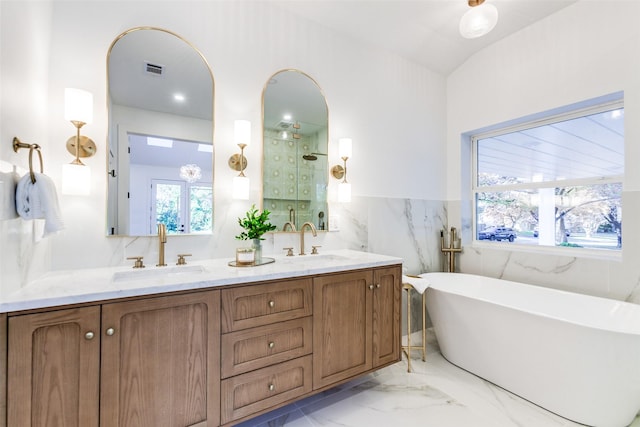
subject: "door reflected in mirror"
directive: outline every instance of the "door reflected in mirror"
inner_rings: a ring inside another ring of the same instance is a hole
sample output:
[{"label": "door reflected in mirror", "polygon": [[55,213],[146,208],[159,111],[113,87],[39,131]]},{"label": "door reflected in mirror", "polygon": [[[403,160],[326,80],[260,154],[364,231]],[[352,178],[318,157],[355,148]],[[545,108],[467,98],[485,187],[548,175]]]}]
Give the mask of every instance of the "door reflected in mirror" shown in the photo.
[{"label": "door reflected in mirror", "polygon": [[263,208],[269,210],[271,223],[276,225],[280,231],[288,221],[298,229],[306,222],[312,222],[318,230],[328,230],[328,217],[327,189],[328,183],[328,110],[325,98],[316,82],[309,76],[297,70],[284,70],[273,75],[267,82],[263,95]]},{"label": "door reflected in mirror", "polygon": [[213,223],[213,101],[214,87],[212,73],[201,53],[179,36],[166,30],[145,27],[132,29],[118,36],[110,48],[107,60],[108,68],[109,134],[108,170],[107,235],[156,235],[158,223],[166,224],[168,234],[212,233]]}]

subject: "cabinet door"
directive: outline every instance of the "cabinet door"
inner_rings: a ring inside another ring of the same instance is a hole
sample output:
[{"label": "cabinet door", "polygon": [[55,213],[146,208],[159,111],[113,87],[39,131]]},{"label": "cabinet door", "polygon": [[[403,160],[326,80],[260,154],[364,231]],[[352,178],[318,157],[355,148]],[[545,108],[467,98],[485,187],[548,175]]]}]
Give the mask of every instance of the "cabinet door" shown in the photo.
[{"label": "cabinet door", "polygon": [[220,370],[219,290],[218,290],[103,305],[102,322],[101,413],[101,427],[185,427],[189,426],[206,427],[218,426],[220,418],[219,408]]},{"label": "cabinet door", "polygon": [[372,368],[371,333],[372,328],[371,315],[373,288],[372,271],[355,271],[348,273],[322,276],[314,278],[313,314],[314,318],[314,350],[313,370],[314,380],[313,385],[315,389],[349,378]]},{"label": "cabinet door", "polygon": [[373,367],[377,367],[395,362],[400,359],[400,320],[401,312],[401,267],[391,267],[374,270],[373,315]]},{"label": "cabinet door", "polygon": [[99,368],[100,346],[99,332],[100,324],[100,308],[98,306],[19,316],[9,318],[8,389],[8,413],[7,426],[50,427],[97,427],[99,416]]}]

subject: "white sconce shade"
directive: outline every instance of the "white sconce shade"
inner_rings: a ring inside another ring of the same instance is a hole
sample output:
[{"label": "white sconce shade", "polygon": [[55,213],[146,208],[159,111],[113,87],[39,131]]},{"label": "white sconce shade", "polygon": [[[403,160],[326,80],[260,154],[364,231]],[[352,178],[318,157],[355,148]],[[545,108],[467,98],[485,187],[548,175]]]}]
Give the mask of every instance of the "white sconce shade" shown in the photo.
[{"label": "white sconce shade", "polygon": [[350,158],[352,155],[352,139],[350,138],[340,138],[339,141],[339,157],[344,158]]},{"label": "white sconce shade", "polygon": [[93,114],[93,98],[92,93],[84,90],[71,88],[65,88],[65,120],[81,122],[86,124],[92,122]]},{"label": "white sconce shade", "polygon": [[62,172],[62,194],[69,195],[78,195],[85,196],[90,194],[91,180],[91,171],[89,167],[81,164],[73,164],[64,164]]},{"label": "white sconce shade", "polygon": [[341,182],[338,186],[338,202],[344,203],[351,202],[351,184],[347,182]]},{"label": "white sconce shade", "polygon": [[250,191],[250,182],[249,178],[243,175],[240,175],[233,178],[233,198],[241,200],[248,200]]},{"label": "white sconce shade", "polygon": [[485,3],[480,4],[480,5],[473,7],[465,13],[461,19],[459,26],[460,33],[464,38],[471,39],[483,36],[491,31],[496,26],[498,19],[498,11],[495,6]]},{"label": "white sconce shade", "polygon": [[251,135],[251,125],[250,121],[246,120],[235,120],[234,125],[234,140],[237,145],[243,144],[247,147],[250,143]]}]

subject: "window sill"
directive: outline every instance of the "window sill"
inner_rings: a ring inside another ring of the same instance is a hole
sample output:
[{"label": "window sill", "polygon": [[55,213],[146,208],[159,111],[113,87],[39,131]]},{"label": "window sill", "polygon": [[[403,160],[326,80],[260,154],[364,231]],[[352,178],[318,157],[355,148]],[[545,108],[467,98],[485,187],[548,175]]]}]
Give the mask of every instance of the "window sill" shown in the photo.
[{"label": "window sill", "polygon": [[489,242],[474,240],[471,247],[475,249],[487,249],[503,251],[521,252],[541,255],[554,256],[595,259],[609,261],[622,261],[622,250],[592,249],[583,248],[561,247],[540,246],[519,244],[516,242]]}]

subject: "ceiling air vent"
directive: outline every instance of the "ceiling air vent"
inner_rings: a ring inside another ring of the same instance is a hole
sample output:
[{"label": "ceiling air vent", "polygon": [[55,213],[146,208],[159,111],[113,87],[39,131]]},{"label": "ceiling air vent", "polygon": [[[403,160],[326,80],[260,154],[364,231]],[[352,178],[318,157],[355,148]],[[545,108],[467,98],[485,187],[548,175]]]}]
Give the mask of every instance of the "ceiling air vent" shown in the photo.
[{"label": "ceiling air vent", "polygon": [[161,65],[154,64],[150,63],[146,63],[146,72],[149,73],[156,75],[162,75],[163,71],[163,66]]}]

